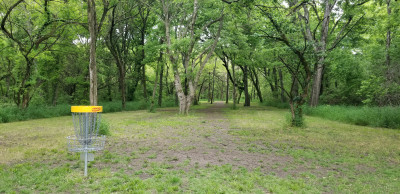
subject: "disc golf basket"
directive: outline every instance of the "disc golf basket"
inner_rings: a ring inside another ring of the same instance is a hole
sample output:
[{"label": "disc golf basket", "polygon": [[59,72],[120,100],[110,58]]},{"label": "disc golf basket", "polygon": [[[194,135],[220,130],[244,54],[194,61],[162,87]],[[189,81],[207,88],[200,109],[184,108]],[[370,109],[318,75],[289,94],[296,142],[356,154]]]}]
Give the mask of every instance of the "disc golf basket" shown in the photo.
[{"label": "disc golf basket", "polygon": [[71,109],[73,120],[75,135],[67,137],[68,143],[68,150],[72,152],[81,152],[81,157],[85,162],[84,172],[84,176],[87,176],[87,165],[88,161],[93,161],[94,157],[92,152],[98,151],[104,149],[105,141],[105,136],[99,136],[99,130],[101,119],[102,106],[72,106]]}]

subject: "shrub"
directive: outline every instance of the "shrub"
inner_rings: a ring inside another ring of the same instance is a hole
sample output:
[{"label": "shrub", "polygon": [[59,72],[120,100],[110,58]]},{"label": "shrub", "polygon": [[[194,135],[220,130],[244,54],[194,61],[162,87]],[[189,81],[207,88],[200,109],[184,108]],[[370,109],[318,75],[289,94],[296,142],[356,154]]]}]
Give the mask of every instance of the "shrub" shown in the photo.
[{"label": "shrub", "polygon": [[283,109],[289,109],[290,107],[289,103],[287,102],[282,102],[279,100],[271,98],[272,99],[266,99],[262,104],[265,106],[270,106]]},{"label": "shrub", "polygon": [[110,125],[106,120],[102,119],[100,123],[99,130],[99,135],[108,135],[106,136],[110,135]]}]

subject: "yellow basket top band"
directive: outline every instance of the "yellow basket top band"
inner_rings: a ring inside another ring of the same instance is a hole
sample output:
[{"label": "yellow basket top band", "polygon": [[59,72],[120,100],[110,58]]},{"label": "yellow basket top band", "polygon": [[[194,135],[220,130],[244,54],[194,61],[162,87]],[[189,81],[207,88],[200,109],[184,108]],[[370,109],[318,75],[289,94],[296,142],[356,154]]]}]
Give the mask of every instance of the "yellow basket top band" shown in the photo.
[{"label": "yellow basket top band", "polygon": [[103,111],[103,107],[101,106],[71,106],[71,112],[80,113],[88,113],[101,112]]}]

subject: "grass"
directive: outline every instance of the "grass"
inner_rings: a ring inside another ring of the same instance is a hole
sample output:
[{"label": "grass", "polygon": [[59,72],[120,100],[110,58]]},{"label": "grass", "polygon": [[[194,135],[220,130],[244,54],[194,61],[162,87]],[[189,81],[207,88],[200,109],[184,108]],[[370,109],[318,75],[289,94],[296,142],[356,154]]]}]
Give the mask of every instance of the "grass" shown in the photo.
[{"label": "grass", "polygon": [[176,108],[163,108],[154,113],[144,110],[102,114],[109,124],[110,134],[107,138],[106,150],[96,153],[94,161],[89,163],[89,177],[83,177],[83,162],[79,160],[79,154],[67,152],[65,137],[73,133],[71,116],[26,121],[0,124],[0,193],[52,193],[56,192],[81,193],[108,193],[112,192],[127,193],[305,193],[395,193],[400,190],[400,130],[357,126],[306,115],[306,128],[288,128],[285,120],[286,110],[256,105],[249,107],[238,106],[239,110],[231,110],[228,105],[219,113],[206,112],[210,105],[204,103],[194,109],[190,116],[179,116]]},{"label": "grass", "polygon": [[[292,157],[295,162],[285,167],[290,168],[306,167],[311,170],[307,176],[306,180],[319,190],[324,192],[347,193],[359,192],[364,193],[396,193],[400,188],[399,177],[400,169],[400,148],[399,144],[400,134],[399,130],[366,127],[351,125],[333,121],[326,120],[315,117],[306,116],[307,128],[291,128],[284,125],[282,115],[286,114],[286,111],[274,108],[268,108],[264,111],[256,111],[242,108],[238,111],[228,111],[227,113],[232,123],[230,133],[241,138],[248,143],[248,147],[254,152],[266,154],[278,154]],[[323,177],[317,177],[316,174],[324,174]],[[255,142],[259,142],[257,146],[252,146]],[[261,122],[267,119],[268,117],[268,122]]]},{"label": "grass", "polygon": [[[64,104],[53,106],[41,105],[43,106],[29,106],[27,109],[23,110],[20,109],[14,105],[0,105],[0,123],[4,123],[29,120],[33,119],[48,118],[63,116],[70,115],[70,105]],[[108,113],[113,112],[118,112],[123,111],[120,101],[114,101],[110,102],[100,102],[99,104],[103,107],[103,111]],[[127,101],[125,111],[142,110],[149,108],[149,103],[144,101],[133,101],[128,103]],[[170,101],[164,101],[162,108],[163,107],[171,107],[175,106],[174,102]]]},{"label": "grass", "polygon": [[[327,119],[356,125],[365,126],[380,127],[396,129],[400,129],[400,107],[379,107],[357,106],[321,105],[317,107],[304,106],[303,110],[305,114],[311,116],[315,116]],[[283,109],[290,109],[289,104],[274,100],[270,100],[263,103],[264,106],[271,106]]]},{"label": "grass", "polygon": [[344,122],[352,124],[364,126],[383,127],[387,128],[400,129],[400,107],[371,107],[363,106],[365,107],[343,106],[335,106],[323,105],[315,108],[307,107],[306,106],[304,110],[306,115],[316,116],[332,120]]}]

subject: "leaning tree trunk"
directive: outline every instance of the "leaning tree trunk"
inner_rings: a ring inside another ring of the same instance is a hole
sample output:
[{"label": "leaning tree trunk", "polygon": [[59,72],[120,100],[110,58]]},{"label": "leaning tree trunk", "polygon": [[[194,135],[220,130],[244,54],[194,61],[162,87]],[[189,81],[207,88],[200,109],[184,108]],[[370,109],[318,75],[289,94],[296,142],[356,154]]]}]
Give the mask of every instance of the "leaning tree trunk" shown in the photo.
[{"label": "leaning tree trunk", "polygon": [[[254,88],[257,93],[257,95],[261,104],[263,101],[262,93],[260,87],[260,83],[258,77],[258,76],[255,69],[253,67],[251,75],[251,79],[255,88]],[[253,96],[255,96],[254,94]]]}]

